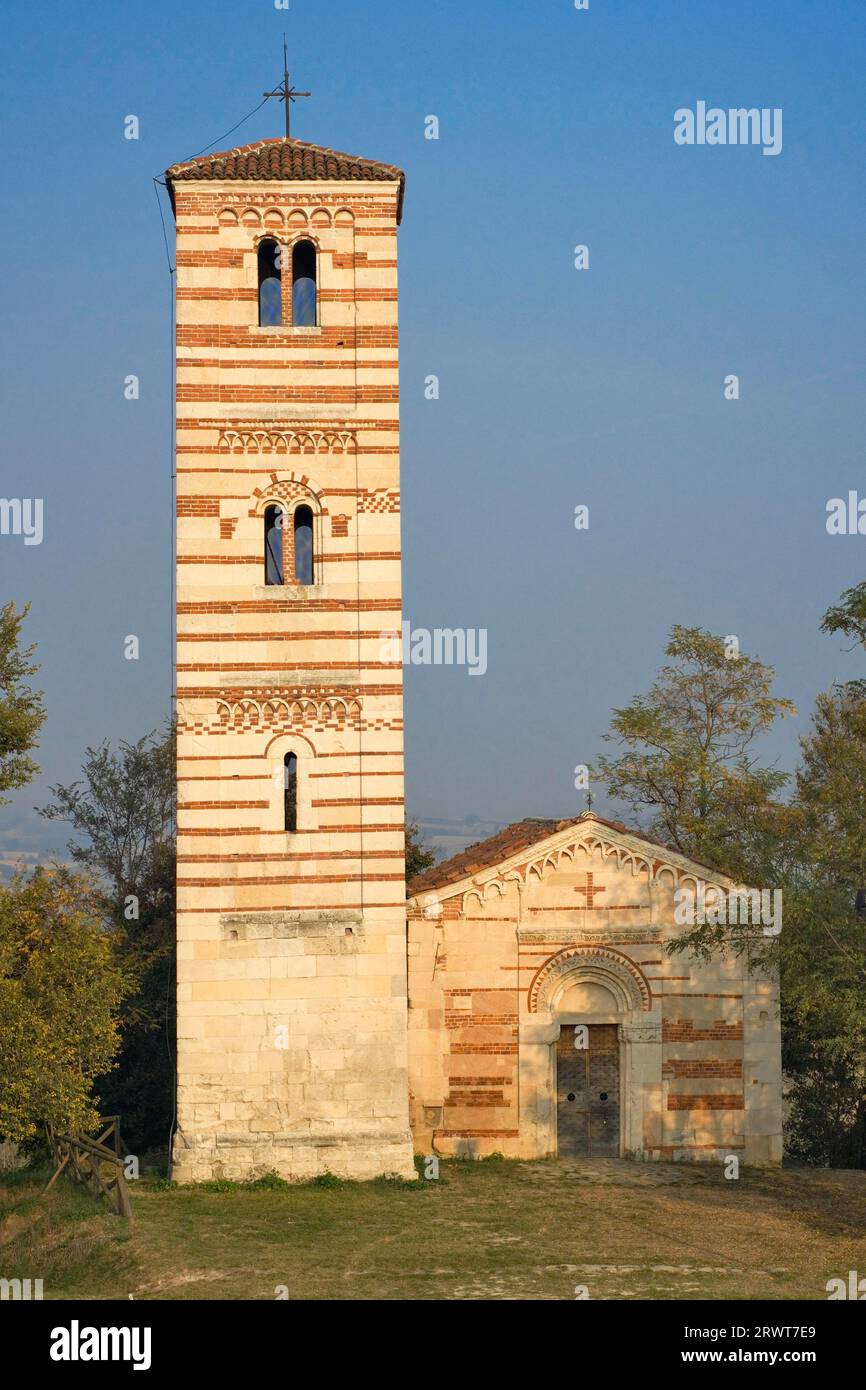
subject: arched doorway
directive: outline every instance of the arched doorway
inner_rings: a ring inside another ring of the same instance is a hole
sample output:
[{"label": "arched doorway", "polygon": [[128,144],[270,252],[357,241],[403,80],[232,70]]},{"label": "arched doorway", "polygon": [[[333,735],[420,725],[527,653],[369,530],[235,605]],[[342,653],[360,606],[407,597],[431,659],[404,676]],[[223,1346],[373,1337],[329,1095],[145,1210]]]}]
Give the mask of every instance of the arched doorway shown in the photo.
[{"label": "arched doorway", "polygon": [[[617,1157],[621,1150],[620,1119],[620,1048],[618,1019],[627,1000],[611,988],[610,978],[584,962],[564,972],[550,1002],[556,1015],[585,1021],[561,1022],[556,1047],[557,1155],[570,1158]],[[610,1022],[588,1021],[609,1018]]]},{"label": "arched doorway", "polygon": [[646,1102],[658,1102],[661,1079],[661,1031],[659,1014],[652,1010],[651,988],[638,967],[616,948],[583,944],[556,953],[538,972],[529,991],[528,1012],[521,1018],[520,1041],[522,1085],[521,1130],[537,1146],[535,1151],[572,1159],[637,1155],[645,1148]]},{"label": "arched doorway", "polygon": [[569,1158],[618,1157],[620,1152],[620,1065],[618,1027],[614,1024],[565,1024],[561,1026],[556,1049],[557,1083],[557,1155]]}]

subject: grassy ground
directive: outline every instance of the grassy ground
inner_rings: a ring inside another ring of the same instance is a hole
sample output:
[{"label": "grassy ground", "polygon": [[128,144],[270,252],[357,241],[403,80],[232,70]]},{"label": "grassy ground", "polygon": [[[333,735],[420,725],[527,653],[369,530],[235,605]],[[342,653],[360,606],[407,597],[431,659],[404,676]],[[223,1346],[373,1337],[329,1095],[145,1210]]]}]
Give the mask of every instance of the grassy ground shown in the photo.
[{"label": "grassy ground", "polygon": [[579,1163],[495,1161],[441,1164],[439,1181],[298,1186],[285,1190],[165,1190],[133,1183],[134,1222],[130,1225],[111,1215],[64,1179],[43,1199],[44,1175],[31,1173],[0,1179],[0,1277],[43,1278],[45,1298],[273,1299],[284,1285],[290,1299],[488,1299],[571,1300],[582,1285],[592,1299],[826,1299],[825,1281],[854,1269],[866,1276],[866,1172],[794,1169],[744,1172],[738,1181],[725,1180],[719,1167],[597,1160]]}]

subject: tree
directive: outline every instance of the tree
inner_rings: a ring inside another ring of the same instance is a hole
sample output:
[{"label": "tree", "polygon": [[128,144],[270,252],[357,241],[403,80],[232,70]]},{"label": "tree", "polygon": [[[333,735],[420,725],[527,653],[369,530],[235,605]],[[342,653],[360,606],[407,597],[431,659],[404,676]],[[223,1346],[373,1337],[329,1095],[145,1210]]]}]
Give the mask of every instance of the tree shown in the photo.
[{"label": "tree", "polygon": [[17,1143],[33,1138],[45,1121],[66,1132],[93,1129],[99,1116],[90,1092],[95,1078],[111,1068],[119,1042],[116,1015],[122,987],[112,936],[106,932],[93,903],[92,886],[86,878],[63,870],[36,870],[29,878],[20,874],[0,890],[0,1136]]},{"label": "tree", "polygon": [[[680,934],[665,949],[707,957],[719,952],[745,956],[749,967],[778,971],[782,1009],[783,1068],[788,1091],[787,1152],[813,1163],[866,1167],[866,892],[866,686],[856,680],[818,697],[812,730],[801,742],[801,761],[790,802],[781,804],[774,795],[787,781],[783,774],[757,766],[751,750],[754,739],[793,706],[771,696],[772,669],[742,656],[728,667],[723,641],[699,630],[674,628],[668,652],[678,664],[663,669],[648,695],[615,712],[614,735],[630,750],[617,762],[604,761],[612,792],[626,796],[635,809],[650,809],[652,828],[684,853],[743,882],[782,890],[784,908],[781,934],[767,938],[751,923],[706,922]],[[842,631],[866,644],[866,584],[847,591],[824,618],[823,631]]]},{"label": "tree", "polygon": [[409,882],[434,864],[436,859],[435,852],[426,847],[421,836],[421,832],[417,822],[407,819],[405,826],[405,852],[406,880]]},{"label": "tree", "polygon": [[785,1148],[789,1156],[817,1166],[866,1168],[866,1111],[862,1065],[858,1065],[856,1056],[839,1048],[838,1041],[787,1010],[783,1016],[783,1051],[785,1073],[788,1080],[787,1101],[788,1110],[785,1126]]},{"label": "tree", "polygon": [[97,1090],[104,1113],[122,1115],[124,1140],[132,1151],[140,1153],[167,1147],[174,1111],[176,1029],[176,861],[174,843],[158,843],[137,884],[138,918],[124,921],[119,954],[129,985],[121,1010],[121,1049],[118,1066],[97,1081]]},{"label": "tree", "polygon": [[66,820],[79,838],[69,843],[70,854],[97,877],[99,902],[106,921],[118,932],[118,958],[127,984],[120,1017],[121,1047],[118,1066],[97,1082],[97,1092],[105,1112],[122,1114],[124,1139],[135,1152],[166,1146],[174,1110],[176,907],[174,821],[175,799],[175,730],[170,726],[161,735],[151,734],[131,744],[122,742],[116,752],[107,743],[86,750],[82,781],[51,788],[55,801],[40,812],[48,818]]},{"label": "tree", "polygon": [[727,640],[700,629],[675,625],[665,651],[672,663],[662,667],[646,695],[637,695],[628,706],[613,711],[612,730],[605,738],[626,748],[619,758],[599,758],[595,772],[606,781],[611,795],[627,802],[639,822],[649,811],[648,830],[685,855],[739,878],[765,866],[778,843],[772,799],[788,779],[783,772],[758,765],[752,751],[753,744],[780,716],[796,713],[790,701],[772,696],[773,668],[732,650]]},{"label": "tree", "polygon": [[813,872],[828,887],[844,887],[853,908],[857,892],[866,884],[866,698],[861,697],[854,682],[817,696],[812,733],[801,741],[802,763],[796,778],[796,799],[803,812],[803,832],[806,838]]},{"label": "tree", "polygon": [[[746,956],[751,968],[764,967],[778,972],[782,1005],[783,1066],[786,1079],[788,1107],[786,1138],[788,1152],[810,1162],[866,1166],[866,1016],[862,1007],[866,985],[866,933],[861,912],[866,882],[866,701],[861,683],[855,681],[818,696],[812,730],[801,741],[801,759],[790,803],[781,804],[768,797],[757,821],[744,816],[741,831],[734,816],[729,827],[731,836],[743,835],[740,853],[725,852],[720,865],[735,877],[780,888],[784,908],[781,934],[766,938],[752,923],[704,923],[682,933],[667,949],[707,956],[722,951]],[[852,589],[825,619],[825,630],[837,631],[857,620],[857,591]],[[716,844],[726,839],[716,832]]]},{"label": "tree", "polygon": [[778,948],[783,1004],[785,1070],[791,1084],[788,1141],[789,1151],[810,1161],[866,1167],[866,927],[863,913],[866,878],[866,704],[857,681],[818,696],[812,732],[801,741],[803,759],[796,778],[795,806],[799,813],[796,872],[786,887],[784,925]]},{"label": "tree", "polygon": [[84,842],[71,841],[67,848],[74,859],[108,880],[115,905],[137,888],[143,873],[147,872],[155,847],[172,841],[175,805],[175,742],[172,728],[159,737],[154,732],[131,744],[122,741],[115,753],[106,741],[97,748],[87,748],[82,770],[84,781],[50,788],[56,802],[39,811],[45,818],[66,820]]},{"label": "tree", "polygon": [[820,627],[821,631],[828,633],[842,632],[866,647],[866,581],[844,591],[838,605],[831,606],[824,615]]},{"label": "tree", "polygon": [[[33,692],[26,679],[40,668],[32,660],[34,646],[22,649],[20,645],[22,625],[29,611],[28,604],[18,614],[12,601],[0,610],[0,792],[21,788],[39,771],[39,767],[29,756],[30,750],[36,746],[38,733],[46,717],[41,692]],[[0,795],[0,805],[7,804],[9,799]]]}]

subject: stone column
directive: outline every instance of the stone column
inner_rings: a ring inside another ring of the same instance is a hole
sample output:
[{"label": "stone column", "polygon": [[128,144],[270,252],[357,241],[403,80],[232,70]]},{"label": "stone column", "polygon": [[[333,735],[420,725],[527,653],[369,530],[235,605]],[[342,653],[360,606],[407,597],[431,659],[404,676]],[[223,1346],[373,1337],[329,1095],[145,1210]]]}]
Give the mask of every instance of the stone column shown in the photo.
[{"label": "stone column", "polygon": [[556,1073],[555,1044],[559,1034],[560,1022],[549,1014],[540,1014],[521,1020],[518,1059],[520,1104],[519,1121],[521,1157],[540,1158],[556,1155]]},{"label": "stone column", "polygon": [[624,1082],[623,1157],[649,1158],[648,1145],[662,1143],[662,1028],[660,1011],[644,1012],[621,1024],[620,1031],[623,1048],[623,1074]]}]

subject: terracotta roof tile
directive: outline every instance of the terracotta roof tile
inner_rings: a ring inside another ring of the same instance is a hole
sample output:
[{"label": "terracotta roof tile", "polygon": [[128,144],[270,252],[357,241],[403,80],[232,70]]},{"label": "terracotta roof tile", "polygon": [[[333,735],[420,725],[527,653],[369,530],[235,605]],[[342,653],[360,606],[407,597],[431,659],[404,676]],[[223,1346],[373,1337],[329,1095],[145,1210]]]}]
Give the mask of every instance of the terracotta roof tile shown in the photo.
[{"label": "terracotta roof tile", "polygon": [[464,850],[414,878],[407,887],[407,894],[411,896],[451,884],[480,870],[494,865],[510,857],[522,849],[551,835],[559,828],[563,828],[574,822],[535,818],[529,818],[507,826],[492,836],[469,846]]},{"label": "terracotta roof tile", "polygon": [[226,151],[206,154],[171,166],[166,172],[166,182],[174,202],[173,184],[179,181],[215,179],[264,180],[383,180],[399,182],[397,214],[398,224],[402,216],[405,174],[397,167],[306,142],[276,137]]},{"label": "terracotta roof tile", "polygon": [[447,887],[479,871],[493,866],[567,827],[590,821],[664,849],[669,847],[641,832],[628,829],[623,823],[602,818],[591,812],[585,812],[576,818],[563,820],[530,818],[511,824],[487,839],[470,845],[466,849],[415,877],[407,886],[407,897],[415,897],[435,889]]}]

